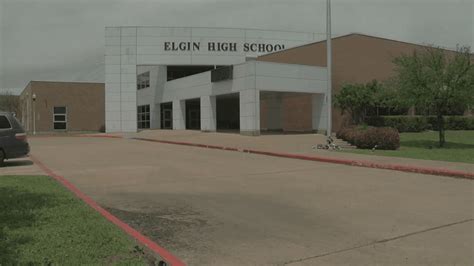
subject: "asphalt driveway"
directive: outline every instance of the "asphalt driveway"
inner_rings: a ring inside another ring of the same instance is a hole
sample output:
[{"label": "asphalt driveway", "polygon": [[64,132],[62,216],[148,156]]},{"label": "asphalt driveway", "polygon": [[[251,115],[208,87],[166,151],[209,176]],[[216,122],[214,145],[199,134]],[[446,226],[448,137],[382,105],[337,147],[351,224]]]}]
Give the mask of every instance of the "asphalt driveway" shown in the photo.
[{"label": "asphalt driveway", "polygon": [[124,139],[61,137],[30,138],[33,154],[52,170],[66,178],[99,203],[190,265],[464,265],[472,265],[474,261],[474,182],[468,180],[295,160],[232,152],[153,143]]}]

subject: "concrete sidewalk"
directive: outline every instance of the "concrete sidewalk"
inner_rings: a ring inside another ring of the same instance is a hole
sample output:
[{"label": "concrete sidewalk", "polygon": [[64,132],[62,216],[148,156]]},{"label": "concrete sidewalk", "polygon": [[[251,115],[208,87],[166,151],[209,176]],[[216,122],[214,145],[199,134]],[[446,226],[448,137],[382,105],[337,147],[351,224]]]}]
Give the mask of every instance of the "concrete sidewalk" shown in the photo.
[{"label": "concrete sidewalk", "polygon": [[359,154],[330,151],[313,149],[314,145],[326,143],[326,136],[319,134],[286,134],[264,135],[256,137],[230,133],[205,133],[197,131],[183,130],[145,130],[138,133],[132,133],[122,135],[127,138],[137,137],[158,140],[176,141],[229,147],[243,149],[251,149],[263,151],[287,153],[318,156],[324,156],[330,158],[341,159],[370,161],[375,163],[407,165],[419,167],[434,168],[442,168],[457,171],[461,171],[474,173],[474,164],[450,162],[404,158],[365,155]]},{"label": "concrete sidewalk", "polygon": [[6,160],[5,162],[5,166],[0,168],[0,176],[5,175],[44,175],[44,172],[32,162],[30,158],[26,157],[27,158],[22,158],[10,160]]}]

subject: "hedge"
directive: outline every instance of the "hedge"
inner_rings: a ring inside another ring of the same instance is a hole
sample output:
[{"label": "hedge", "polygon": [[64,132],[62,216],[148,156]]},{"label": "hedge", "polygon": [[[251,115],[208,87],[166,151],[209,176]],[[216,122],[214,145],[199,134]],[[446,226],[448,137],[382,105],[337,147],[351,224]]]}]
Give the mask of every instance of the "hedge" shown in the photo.
[{"label": "hedge", "polygon": [[397,150],[400,146],[400,138],[399,133],[396,129],[392,128],[384,127],[370,127],[366,128],[358,127],[354,127],[350,128],[344,128],[337,132],[337,137],[342,139],[359,148],[364,149],[374,149],[372,148],[383,150]]},{"label": "hedge", "polygon": [[[437,117],[433,116],[374,116],[366,118],[366,123],[371,126],[380,127],[389,127],[396,128],[400,132],[420,132],[428,130],[438,130],[437,121]],[[474,130],[474,116],[444,116],[445,124],[445,130]]]}]

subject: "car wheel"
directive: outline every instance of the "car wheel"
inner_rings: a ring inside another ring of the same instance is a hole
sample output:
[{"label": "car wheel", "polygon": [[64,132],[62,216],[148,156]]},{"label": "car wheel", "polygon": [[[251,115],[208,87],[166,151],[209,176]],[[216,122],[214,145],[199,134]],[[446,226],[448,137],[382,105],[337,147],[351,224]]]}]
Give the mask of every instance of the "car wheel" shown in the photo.
[{"label": "car wheel", "polygon": [[4,165],[5,155],[3,151],[1,149],[0,152],[0,167],[3,167]]}]

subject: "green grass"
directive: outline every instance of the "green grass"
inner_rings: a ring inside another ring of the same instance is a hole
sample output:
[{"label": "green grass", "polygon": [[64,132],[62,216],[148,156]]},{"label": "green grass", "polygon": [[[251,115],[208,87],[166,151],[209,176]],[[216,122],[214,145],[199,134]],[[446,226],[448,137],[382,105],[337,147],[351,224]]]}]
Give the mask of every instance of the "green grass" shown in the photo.
[{"label": "green grass", "polygon": [[139,246],[123,232],[56,182],[49,177],[43,176],[0,176],[0,265],[101,265],[106,264],[147,265],[147,257]]},{"label": "green grass", "polygon": [[378,150],[374,152],[370,150],[354,149],[356,150],[346,150],[347,152],[351,152],[361,154],[377,155],[399,157],[434,160],[470,163],[474,163],[474,131],[458,131],[446,131],[446,143],[444,148],[439,148],[438,139],[438,132],[434,131],[417,133],[400,133],[400,150],[388,151]]}]

